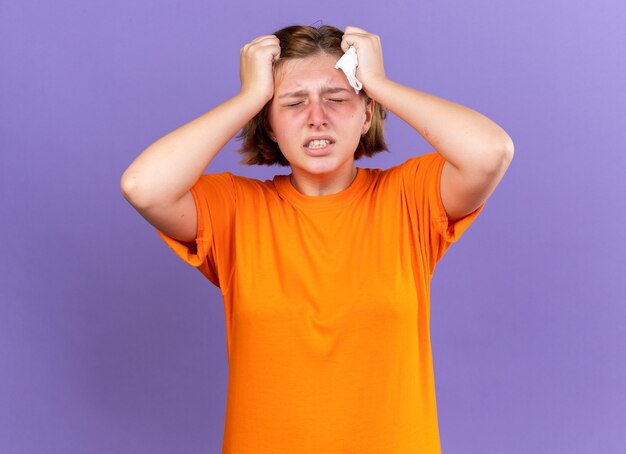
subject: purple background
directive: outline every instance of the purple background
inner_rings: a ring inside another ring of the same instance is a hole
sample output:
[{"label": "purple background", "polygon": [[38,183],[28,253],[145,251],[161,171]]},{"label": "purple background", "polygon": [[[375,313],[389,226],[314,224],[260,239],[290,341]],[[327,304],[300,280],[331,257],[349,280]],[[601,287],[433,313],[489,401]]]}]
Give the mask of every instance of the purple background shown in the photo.
[{"label": "purple background", "polygon": [[[221,449],[228,370],[221,294],[201,274],[181,261],[121,196],[118,179],[133,159],[154,141],[238,92],[239,48],[257,36],[294,23],[356,25],[381,36],[387,74],[391,79],[479,110],[499,124],[513,137],[516,153],[512,165],[478,219],[437,266],[432,293],[432,332],[442,446],[445,453],[626,453],[626,243],[619,230],[625,223],[626,113],[626,7],[622,1],[561,0],[514,2],[450,0],[389,2],[319,1],[306,7],[292,1],[217,3],[202,1],[3,1],[0,7],[0,360],[0,453],[217,453]],[[358,162],[361,167],[387,167],[432,149],[416,132],[392,115],[386,126],[391,153]],[[232,140],[211,167],[265,179],[289,169],[239,167]]]}]

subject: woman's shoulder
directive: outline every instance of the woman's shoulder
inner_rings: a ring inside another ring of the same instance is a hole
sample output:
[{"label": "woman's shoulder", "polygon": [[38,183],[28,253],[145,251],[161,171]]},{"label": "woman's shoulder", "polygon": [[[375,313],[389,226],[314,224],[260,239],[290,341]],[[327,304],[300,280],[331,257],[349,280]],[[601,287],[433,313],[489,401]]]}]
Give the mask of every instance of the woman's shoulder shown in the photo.
[{"label": "woman's shoulder", "polygon": [[241,175],[228,171],[223,172],[207,173],[200,176],[199,181],[212,182],[220,182],[225,183],[245,189],[272,188],[275,184],[276,178],[287,177],[284,175],[276,175],[273,180],[266,179],[262,180],[257,178]]},{"label": "woman's shoulder", "polygon": [[385,170],[391,172],[395,172],[402,171],[408,168],[414,168],[422,166],[430,165],[438,160],[444,158],[438,153],[435,151],[423,154],[409,157],[399,164],[393,166]]},{"label": "woman's shoulder", "polygon": [[388,178],[411,179],[422,174],[428,174],[432,172],[436,173],[439,168],[445,161],[442,155],[435,151],[416,156],[412,156],[399,163],[381,171],[380,178]]},{"label": "woman's shoulder", "polygon": [[230,201],[236,204],[242,202],[253,204],[265,199],[271,198],[278,193],[273,180],[262,180],[255,178],[236,174],[229,171],[200,174],[199,178],[192,188],[198,195],[208,200],[221,199]]},{"label": "woman's shoulder", "polygon": [[434,162],[439,159],[444,159],[437,151],[406,158],[402,162],[383,169],[379,168],[373,168],[363,167],[362,170],[368,173],[373,178],[377,179],[384,178],[388,178],[416,168],[426,166]]}]

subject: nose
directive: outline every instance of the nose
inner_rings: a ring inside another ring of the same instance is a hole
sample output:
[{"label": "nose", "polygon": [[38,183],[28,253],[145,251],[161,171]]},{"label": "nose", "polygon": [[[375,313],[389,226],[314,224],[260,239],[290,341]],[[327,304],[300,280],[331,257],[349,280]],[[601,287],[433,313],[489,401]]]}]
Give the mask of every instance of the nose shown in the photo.
[{"label": "nose", "polygon": [[309,115],[308,122],[310,127],[316,127],[323,126],[327,125],[328,121],[325,107],[320,100],[312,100],[310,104]]}]

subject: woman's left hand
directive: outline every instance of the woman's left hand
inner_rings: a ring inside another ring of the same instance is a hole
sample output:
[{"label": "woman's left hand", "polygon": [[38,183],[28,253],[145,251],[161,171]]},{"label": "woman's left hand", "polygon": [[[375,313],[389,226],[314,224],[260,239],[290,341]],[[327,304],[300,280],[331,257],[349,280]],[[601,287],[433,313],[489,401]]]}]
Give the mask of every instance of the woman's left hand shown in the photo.
[{"label": "woman's left hand", "polygon": [[356,74],[357,79],[363,84],[363,88],[366,92],[376,84],[383,82],[387,79],[385,75],[383,61],[382,48],[379,36],[370,33],[360,28],[351,26],[347,26],[344,31],[341,47],[344,52],[348,50],[350,46],[354,47],[357,53],[358,63]]}]

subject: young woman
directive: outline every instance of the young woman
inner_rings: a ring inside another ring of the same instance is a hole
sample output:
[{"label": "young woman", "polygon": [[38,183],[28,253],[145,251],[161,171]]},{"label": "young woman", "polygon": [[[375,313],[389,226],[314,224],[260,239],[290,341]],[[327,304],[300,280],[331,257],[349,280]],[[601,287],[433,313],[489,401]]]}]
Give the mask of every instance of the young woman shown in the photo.
[{"label": "young woman", "polygon": [[[224,453],[440,453],[429,327],[429,284],[437,262],[478,215],[513,159],[513,141],[498,125],[476,111],[394,82],[385,76],[380,38],[359,28],[293,26],[254,40],[241,49],[241,90],[236,96],[150,145],[127,169],[121,180],[123,194],[177,254],[221,289],[226,317],[229,378],[223,449]],[[412,158],[387,170],[356,168],[355,160],[386,149],[382,131],[385,108],[402,118],[431,144],[436,151]],[[264,182],[227,173],[201,174],[221,148],[241,129],[246,164],[287,164],[292,172]],[[352,45],[358,57],[356,76],[364,88],[357,93],[342,70],[334,68],[338,60]]]}]

